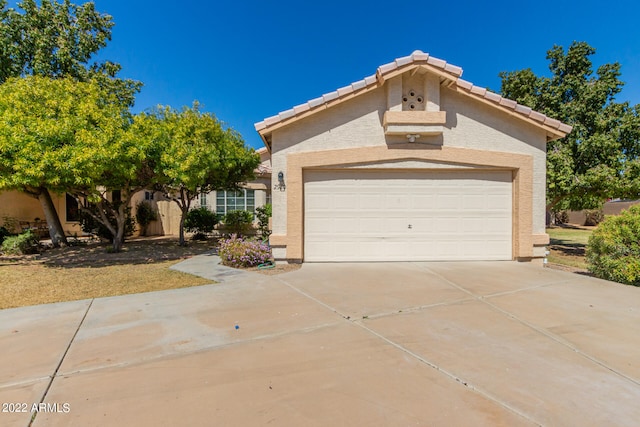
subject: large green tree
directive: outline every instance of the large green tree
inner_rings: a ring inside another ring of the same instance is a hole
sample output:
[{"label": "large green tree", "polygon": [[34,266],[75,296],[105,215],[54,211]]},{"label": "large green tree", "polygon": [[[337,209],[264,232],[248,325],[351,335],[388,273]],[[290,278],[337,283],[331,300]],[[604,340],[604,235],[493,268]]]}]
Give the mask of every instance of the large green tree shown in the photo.
[{"label": "large green tree", "polygon": [[[79,81],[93,81],[116,96],[119,102],[131,106],[141,83],[130,80],[115,78],[121,66],[111,62],[91,63],[92,56],[106,45],[107,41],[111,39],[112,18],[108,15],[97,12],[93,3],[89,2],[82,5],[76,5],[67,0],[60,2],[52,0],[41,0],[39,3],[33,0],[24,0],[17,5],[22,11],[7,8],[7,0],[0,0],[0,84],[12,77],[33,75],[54,78],[71,77]],[[31,180],[22,182],[11,178],[12,185],[11,189],[21,190],[39,199],[44,210],[53,244],[67,243],[56,209],[54,209],[49,187],[43,182],[37,185]]]},{"label": "large green tree", "polygon": [[[22,187],[35,194],[41,187],[57,192],[71,192],[84,202],[81,207],[109,228],[113,236],[113,248],[117,251],[121,249],[124,236],[126,207],[133,193],[149,185],[154,176],[153,168],[160,152],[133,137],[130,131],[131,119],[127,104],[96,81],[79,82],[71,78],[52,79],[47,77],[28,76],[21,78],[11,78],[0,86],[0,190]],[[113,190],[121,190],[122,204],[109,198]],[[44,209],[47,221],[52,221],[53,205]],[[116,225],[107,219],[109,213],[116,219]],[[89,211],[88,202],[99,208]]]},{"label": "large green tree", "polygon": [[253,149],[246,147],[240,134],[230,128],[225,128],[213,114],[200,111],[198,104],[194,103],[192,108],[183,108],[180,112],[167,107],[159,107],[149,113],[137,115],[133,127],[143,136],[138,139],[148,138],[157,140],[162,151],[157,169],[157,187],[171,200],[175,202],[181,211],[179,233],[181,246],[185,244],[184,233],[184,221],[193,201],[199,194],[209,192],[215,189],[224,189],[237,188],[240,184],[253,178],[255,168],[259,165],[260,157]]},{"label": "large green tree", "polygon": [[640,146],[640,104],[633,107],[627,102],[616,102],[615,96],[620,93],[624,83],[620,79],[620,63],[603,64],[594,72],[590,57],[595,54],[595,49],[584,42],[573,42],[567,50],[556,45],[546,53],[551,76],[537,76],[529,69],[500,73],[502,95],[573,126],[572,132],[564,138],[547,143],[547,211],[574,209],[599,208],[606,199],[616,197],[638,197],[640,188],[638,181]]}]

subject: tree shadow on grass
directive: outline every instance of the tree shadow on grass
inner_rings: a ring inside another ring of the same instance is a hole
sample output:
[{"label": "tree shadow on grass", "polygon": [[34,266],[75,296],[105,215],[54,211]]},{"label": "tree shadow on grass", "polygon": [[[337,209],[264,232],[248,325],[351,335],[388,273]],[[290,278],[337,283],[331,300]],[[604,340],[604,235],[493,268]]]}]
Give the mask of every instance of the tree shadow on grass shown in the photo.
[{"label": "tree shadow on grass", "polygon": [[551,238],[550,241],[549,247],[564,254],[569,256],[573,256],[584,257],[586,252],[586,244],[577,243],[573,241]]},{"label": "tree shadow on grass", "polygon": [[186,247],[179,246],[177,238],[169,237],[156,237],[152,238],[139,238],[125,242],[123,251],[118,253],[109,253],[108,249],[111,245],[107,243],[90,243],[64,248],[44,250],[40,255],[10,256],[0,257],[0,265],[31,264],[35,263],[53,267],[72,268],[95,268],[118,265],[130,265],[149,264],[189,258],[193,256],[213,252],[216,246],[216,242],[212,240],[206,241],[190,241]]}]

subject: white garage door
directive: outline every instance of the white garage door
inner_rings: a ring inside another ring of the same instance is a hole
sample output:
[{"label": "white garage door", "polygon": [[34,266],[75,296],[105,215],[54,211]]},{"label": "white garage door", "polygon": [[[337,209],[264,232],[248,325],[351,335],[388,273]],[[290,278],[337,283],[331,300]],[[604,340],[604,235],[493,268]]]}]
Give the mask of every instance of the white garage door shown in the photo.
[{"label": "white garage door", "polygon": [[512,177],[510,171],[432,171],[426,172],[349,170],[351,171],[306,171],[304,188],[305,224],[305,261],[418,261],[441,260],[512,260]]}]

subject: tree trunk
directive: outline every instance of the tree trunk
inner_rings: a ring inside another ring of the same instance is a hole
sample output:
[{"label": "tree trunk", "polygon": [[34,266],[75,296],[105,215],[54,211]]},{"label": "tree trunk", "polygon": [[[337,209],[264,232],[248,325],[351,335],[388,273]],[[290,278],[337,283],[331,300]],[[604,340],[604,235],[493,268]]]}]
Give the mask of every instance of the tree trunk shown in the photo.
[{"label": "tree trunk", "polygon": [[112,247],[114,252],[120,252],[123,246],[125,237],[126,219],[126,206],[128,206],[129,198],[127,198],[127,203],[122,203],[116,211],[116,232],[114,235]]},{"label": "tree trunk", "polygon": [[184,233],[184,224],[186,216],[188,212],[188,209],[186,209],[181,206],[181,214],[179,226],[179,245],[182,246],[186,246],[185,238]]},{"label": "tree trunk", "polygon": [[42,206],[47,224],[51,240],[54,247],[66,246],[68,243],[57,212],[54,205],[50,194],[47,188],[39,187],[37,197]]}]

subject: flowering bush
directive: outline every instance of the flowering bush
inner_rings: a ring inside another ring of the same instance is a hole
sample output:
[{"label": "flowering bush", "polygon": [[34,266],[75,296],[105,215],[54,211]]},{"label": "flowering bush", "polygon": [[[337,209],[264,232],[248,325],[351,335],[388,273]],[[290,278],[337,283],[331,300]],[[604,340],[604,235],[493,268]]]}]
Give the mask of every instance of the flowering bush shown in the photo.
[{"label": "flowering bush", "polygon": [[251,267],[265,263],[271,259],[271,251],[269,246],[256,240],[245,239],[234,234],[229,239],[223,239],[219,241],[218,254],[222,260],[222,264],[231,267]]}]

